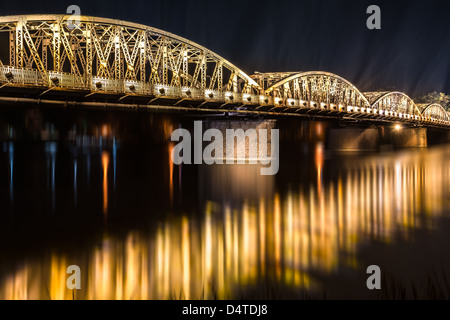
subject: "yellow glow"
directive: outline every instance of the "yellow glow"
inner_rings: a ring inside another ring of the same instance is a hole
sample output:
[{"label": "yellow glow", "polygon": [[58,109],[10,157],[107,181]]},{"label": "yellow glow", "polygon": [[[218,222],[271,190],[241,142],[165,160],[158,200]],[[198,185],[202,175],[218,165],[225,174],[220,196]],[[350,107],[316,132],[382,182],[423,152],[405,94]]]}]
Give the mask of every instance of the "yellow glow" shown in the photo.
[{"label": "yellow glow", "polygon": [[[106,236],[92,247],[75,256],[55,252],[34,260],[28,260],[0,281],[0,299],[173,299],[230,298],[245,285],[256,286],[265,278],[275,279],[296,289],[309,288],[318,283],[309,275],[310,270],[328,273],[336,272],[340,265],[358,266],[357,248],[360,241],[369,237],[387,243],[392,242],[397,231],[415,228],[422,220],[432,228],[440,212],[446,210],[446,198],[450,189],[450,163],[439,153],[433,154],[427,155],[412,152],[407,159],[398,155],[381,159],[374,157],[360,163],[351,163],[345,174],[322,186],[320,194],[314,186],[297,188],[282,194],[272,192],[253,201],[246,199],[242,203],[221,207],[216,203],[208,202],[201,217],[171,216],[155,226],[155,232],[150,236],[137,232],[130,232],[122,238]],[[66,267],[72,263],[79,265],[82,271],[82,289],[74,292],[66,288]],[[102,155],[103,170],[107,172],[108,154]]]},{"label": "yellow glow", "polygon": [[108,206],[108,174],[109,158],[109,154],[107,151],[103,151],[102,154],[102,158],[103,178],[103,213],[106,217],[107,214]]}]

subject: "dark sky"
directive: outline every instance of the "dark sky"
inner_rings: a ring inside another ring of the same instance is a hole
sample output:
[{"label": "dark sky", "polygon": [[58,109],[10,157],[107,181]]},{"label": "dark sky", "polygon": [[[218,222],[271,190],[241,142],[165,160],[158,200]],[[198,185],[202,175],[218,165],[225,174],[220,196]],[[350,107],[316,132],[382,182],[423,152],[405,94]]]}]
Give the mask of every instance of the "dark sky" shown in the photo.
[{"label": "dark sky", "polygon": [[[1,0],[0,5],[0,15],[35,13],[64,13],[69,4],[79,4],[82,14],[132,21],[163,29],[194,41],[219,54],[250,74],[256,70],[261,72],[274,71],[302,71],[319,70],[333,72],[351,81],[363,91],[376,90],[385,88],[403,91],[411,95],[432,91],[450,92],[450,5],[443,1],[367,1],[277,0],[269,1],[237,0],[220,1],[208,0],[130,0],[126,1],[110,0],[99,0],[41,1],[35,0],[5,1]],[[367,30],[366,25],[366,9],[371,3],[381,7],[381,30]]]}]

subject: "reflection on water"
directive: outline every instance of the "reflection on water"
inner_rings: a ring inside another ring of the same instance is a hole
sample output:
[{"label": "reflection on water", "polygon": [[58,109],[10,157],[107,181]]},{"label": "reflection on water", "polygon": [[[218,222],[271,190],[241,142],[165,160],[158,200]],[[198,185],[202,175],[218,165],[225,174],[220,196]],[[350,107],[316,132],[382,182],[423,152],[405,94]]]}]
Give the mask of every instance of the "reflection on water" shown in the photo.
[{"label": "reflection on water", "polygon": [[106,216],[107,213],[108,207],[108,171],[109,159],[109,155],[107,151],[103,151],[102,154],[102,158],[103,178],[103,212]]},{"label": "reflection on water", "polygon": [[[236,298],[247,297],[244,292],[250,292],[250,298],[273,298],[267,284],[276,284],[276,290],[290,290],[294,292],[327,292],[327,284],[323,277],[339,277],[348,270],[360,270],[368,267],[359,258],[360,252],[374,240],[392,246],[400,235],[404,241],[415,246],[414,229],[437,230],[439,218],[445,215],[450,203],[450,151],[443,147],[350,158],[327,158],[322,141],[314,142],[309,148],[310,158],[300,160],[294,152],[289,160],[281,158],[280,169],[295,172],[303,165],[312,173],[310,179],[261,176],[258,165],[219,165],[198,167],[194,176],[184,172],[189,168],[172,165],[170,158],[172,144],[166,140],[163,149],[153,149],[147,159],[160,159],[150,168],[142,168],[137,155],[147,157],[141,153],[133,153],[129,160],[116,144],[116,137],[110,139],[112,127],[101,127],[101,141],[91,137],[76,138],[85,147],[77,147],[79,154],[72,154],[72,176],[74,205],[81,205],[85,185],[81,178],[86,171],[99,165],[93,172],[99,178],[90,183],[90,189],[98,188],[99,210],[104,217],[104,227],[99,238],[70,249],[52,244],[44,246],[39,254],[14,258],[0,273],[0,299],[193,299]],[[45,148],[51,209],[58,211],[58,183],[56,166],[66,160],[58,159],[59,148],[55,142],[46,142]],[[121,227],[119,222],[109,221],[109,213],[120,211],[121,183],[126,184],[125,177],[132,174],[135,165],[142,178],[126,185],[131,191],[124,196],[127,204],[122,214],[136,220],[140,227]],[[73,263],[81,267],[82,290],[66,290],[66,267]],[[3,150],[8,157],[11,198],[13,192],[14,144],[6,141]],[[168,193],[168,204],[163,210],[164,214],[155,218],[157,199],[147,197],[158,191],[159,202],[165,202],[161,195]],[[181,192],[197,189],[198,203],[191,206]],[[142,207],[138,207],[129,194],[140,192]],[[113,225],[119,225],[120,232],[108,231]],[[131,211],[143,211],[142,216],[131,216]],[[156,185],[155,189],[146,189],[147,184]],[[163,128],[178,126],[164,123]],[[154,175],[159,171],[163,172],[161,178]],[[364,285],[366,278],[356,279]],[[384,261],[375,261],[383,268]],[[116,182],[116,164],[119,168]],[[98,154],[91,149],[97,147]]]}]

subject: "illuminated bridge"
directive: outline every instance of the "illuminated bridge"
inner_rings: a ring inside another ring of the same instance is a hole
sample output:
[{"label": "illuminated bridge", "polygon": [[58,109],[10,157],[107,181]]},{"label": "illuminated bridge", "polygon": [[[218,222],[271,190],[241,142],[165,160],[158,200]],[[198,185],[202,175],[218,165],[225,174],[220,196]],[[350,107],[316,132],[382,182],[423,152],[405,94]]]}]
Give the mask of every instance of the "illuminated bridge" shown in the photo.
[{"label": "illuminated bridge", "polygon": [[164,108],[177,110],[222,111],[243,113],[307,115],[377,121],[401,122],[431,126],[448,127],[450,123],[449,113],[439,104],[419,105],[402,92],[378,92],[362,93],[350,82],[335,74],[316,71],[247,74],[217,54],[198,44],[170,33],[143,25],[110,19],[82,16],[76,21],[69,15],[25,15],[0,17],[0,96],[0,101],[40,101],[44,103],[61,103],[78,105]]}]

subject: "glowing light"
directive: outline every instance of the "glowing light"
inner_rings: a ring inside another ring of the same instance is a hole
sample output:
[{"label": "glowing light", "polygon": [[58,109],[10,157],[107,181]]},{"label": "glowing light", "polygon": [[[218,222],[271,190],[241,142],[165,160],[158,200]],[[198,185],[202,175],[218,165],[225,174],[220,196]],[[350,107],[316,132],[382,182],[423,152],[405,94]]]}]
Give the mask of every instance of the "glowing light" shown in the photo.
[{"label": "glowing light", "polygon": [[[228,204],[223,207],[209,202],[201,217],[171,217],[157,226],[154,234],[149,236],[133,231],[123,237],[104,238],[83,253],[82,259],[58,252],[35,259],[25,261],[24,265],[16,268],[0,282],[0,299],[192,299],[210,298],[214,295],[219,299],[234,298],[233,294],[244,284],[254,285],[266,277],[273,276],[294,289],[316,285],[309,270],[334,273],[342,263],[357,267],[359,262],[357,256],[360,240],[370,237],[386,243],[393,241],[399,229],[408,230],[423,223],[435,224],[440,214],[445,211],[445,201],[450,185],[450,165],[442,153],[410,158],[405,162],[402,157],[368,159],[362,163],[354,162],[350,164],[352,169],[330,184],[323,183],[321,194],[315,187],[292,189],[286,194],[271,193],[254,203],[247,201],[239,205]],[[66,268],[72,261],[81,263],[82,270],[86,268],[86,276],[82,278],[82,290],[74,292],[66,288]],[[107,152],[102,152],[104,179],[110,157]],[[339,254],[346,251],[345,258]],[[410,159],[418,159],[411,164]]]},{"label": "glowing light", "polygon": [[169,191],[170,203],[173,204],[173,192],[174,194],[173,177],[174,172],[173,168],[174,166],[171,155],[174,147],[174,143],[169,143],[168,149],[169,153],[168,157],[169,161]]},{"label": "glowing light", "polygon": [[107,124],[103,124],[101,129],[101,133],[103,137],[105,137],[109,135],[110,135],[111,131],[111,129],[109,125]]},{"label": "glowing light", "polygon": [[396,124],[394,128],[396,131],[400,131],[402,128],[403,127],[399,124]]},{"label": "glowing light", "polygon": [[103,151],[102,154],[102,158],[103,178],[103,212],[105,216],[106,216],[108,208],[108,175],[107,177],[109,162],[109,154],[107,151]]}]

